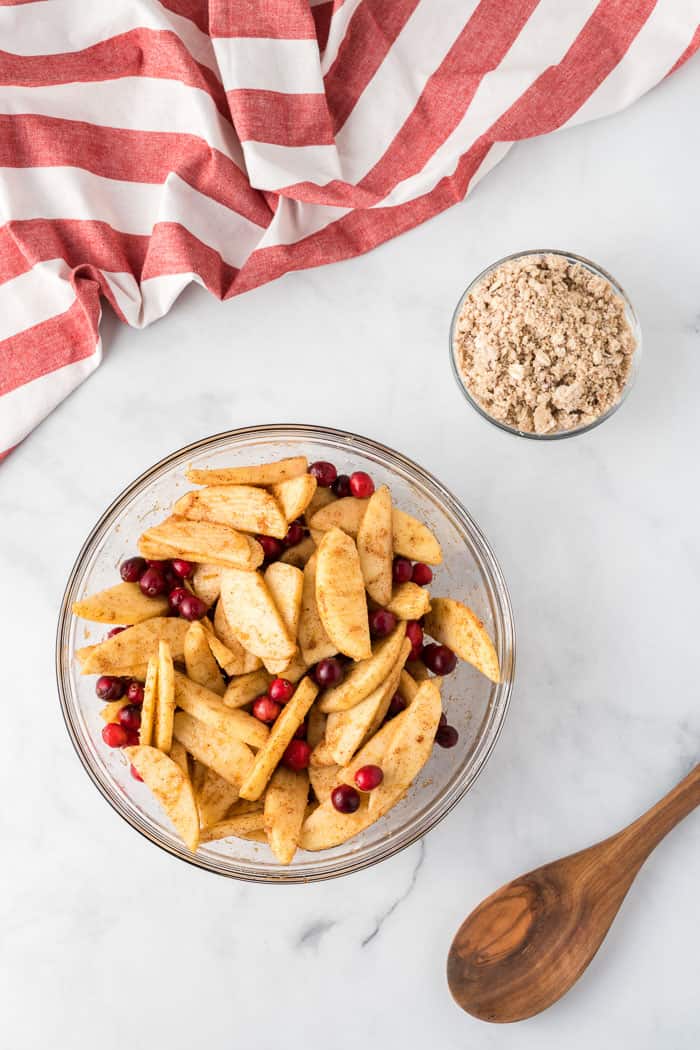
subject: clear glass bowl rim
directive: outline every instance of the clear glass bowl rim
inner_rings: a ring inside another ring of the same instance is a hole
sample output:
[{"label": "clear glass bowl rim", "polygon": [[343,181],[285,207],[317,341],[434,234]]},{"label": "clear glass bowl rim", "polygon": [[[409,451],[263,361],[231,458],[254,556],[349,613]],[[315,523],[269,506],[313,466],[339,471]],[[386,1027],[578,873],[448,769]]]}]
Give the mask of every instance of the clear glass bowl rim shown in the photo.
[{"label": "clear glass bowl rim", "polygon": [[[452,316],[449,332],[449,355],[452,372],[459,389],[467,401],[481,417],[496,427],[514,436],[539,441],[556,441],[580,435],[592,430],[614,415],[626,399],[634,384],[641,359],[642,345],[642,332],[637,315],[626,291],[610,273],[589,258],[561,249],[530,249],[516,252],[503,257],[488,265],[471,281],[460,297]],[[471,395],[461,375],[455,358],[454,341],[455,327],[465,299],[478,283],[499,266],[507,262],[529,256],[539,256],[558,255],[581,264],[595,274],[604,278],[610,283],[614,291],[622,300],[625,306],[636,344],[629,376],[618,401],[594,421],[583,426],[564,431],[542,434],[520,430],[494,418]]]},{"label": "clear glass bowl rim", "polygon": [[[503,573],[491,547],[479,526],[457,499],[429,472],[404,455],[376,441],[344,430],[304,424],[266,424],[228,430],[200,439],[172,452],[145,470],[112,501],[89,533],[78,554],[68,577],[58,616],[55,657],[57,685],[63,718],[72,744],[86,773],[108,803],[127,824],[165,852],[200,869],[247,882],[297,884],[337,878],[374,865],[397,854],[424,836],[452,810],[472,786],[491,755],[499,737],[510,706],[516,663],[516,638],[511,601]],[[175,460],[189,454],[200,453],[223,440],[254,437],[288,440],[318,439],[358,448],[381,457],[389,467],[397,463],[430,489],[468,531],[498,600],[498,610],[509,661],[509,676],[497,687],[499,691],[488,726],[475,745],[475,759],[471,769],[464,770],[457,790],[423,820],[409,819],[399,841],[377,847],[371,856],[323,864],[323,853],[319,853],[319,869],[311,874],[280,866],[279,872],[255,868],[253,862],[240,869],[216,864],[207,858],[176,849],[156,836],[145,821],[138,824],[118,792],[96,769],[81,745],[80,733],[73,717],[68,661],[68,633],[72,617],[71,606],[73,589],[93,548],[131,497],[147,482],[169,469]]]}]

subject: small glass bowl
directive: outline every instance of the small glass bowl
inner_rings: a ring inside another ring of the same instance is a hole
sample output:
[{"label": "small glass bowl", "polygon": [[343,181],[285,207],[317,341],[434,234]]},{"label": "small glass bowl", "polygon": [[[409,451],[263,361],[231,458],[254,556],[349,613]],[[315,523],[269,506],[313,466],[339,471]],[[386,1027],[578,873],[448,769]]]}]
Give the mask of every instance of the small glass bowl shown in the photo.
[{"label": "small glass bowl", "polygon": [[[452,317],[449,336],[449,356],[454,377],[460,390],[470,405],[486,420],[500,429],[516,436],[542,441],[553,441],[580,435],[593,429],[608,419],[616,412],[627,397],[634,383],[639,369],[642,346],[641,329],[635,312],[628,295],[611,274],[587,258],[566,251],[554,249],[537,249],[513,253],[494,262],[473,279],[460,298]],[[609,282],[615,293],[623,302],[626,316],[635,340],[636,348],[632,355],[631,368],[625,385],[617,402],[592,422],[572,429],[543,434],[521,430],[493,417],[470,393],[460,372],[455,353],[455,336],[456,326],[465,300],[479,282],[504,263],[530,256],[540,256],[557,255],[562,256],[572,263],[578,263],[595,275],[603,278]]]},{"label": "small glass bowl", "polygon": [[[515,654],[515,635],[510,600],[503,575],[482,532],[456,499],[432,476],[404,456],[370,440],[346,432],[301,425],[270,425],[237,430],[204,439],[169,455],[134,481],[107,509],[89,535],[70,574],[59,615],[56,652],[58,691],[69,736],[87,773],[108,802],[133,828],[175,857],[220,874],[245,880],[278,883],[308,882],[348,874],[388,858],[418,839],[443,818],[470,788],[492,752],[505,718],[511,694]],[[447,751],[437,747],[406,797],[377,823],[343,845],[321,853],[298,852],[291,866],[280,866],[266,846],[237,838],[205,844],[194,855],[184,846],[144,785],[133,779],[123,752],[106,748],[101,739],[101,703],[94,694],[95,677],[80,675],[74,653],[77,647],[102,639],[109,627],[78,620],[70,611],[74,600],[116,583],[120,561],[136,552],[138,535],[167,515],[174,500],[189,487],[184,474],[186,467],[219,467],[250,464],[299,454],[334,461],[340,473],[366,469],[378,484],[389,484],[396,505],[425,521],[434,530],[443,548],[443,563],[436,572],[434,593],[455,596],[467,602],[483,620],[495,644],[504,677],[496,686],[463,661],[443,685],[443,706],[461,735],[457,746]]]}]

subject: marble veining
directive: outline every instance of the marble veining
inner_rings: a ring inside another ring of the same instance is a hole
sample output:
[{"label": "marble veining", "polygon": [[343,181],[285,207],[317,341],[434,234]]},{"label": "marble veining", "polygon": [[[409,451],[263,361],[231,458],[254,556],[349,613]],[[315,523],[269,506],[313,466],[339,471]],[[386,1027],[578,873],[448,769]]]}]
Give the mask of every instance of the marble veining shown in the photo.
[{"label": "marble veining", "polygon": [[[4,704],[0,820],[0,990],[3,1046],[11,1050],[191,1050],[192,1046],[354,1050],[359,1046],[488,1050],[697,1050],[700,1040],[696,948],[699,814],[674,831],[643,868],[596,960],[568,997],[545,1014],[514,1027],[490,1027],[463,1014],[449,998],[443,969],[450,940],[463,918],[484,896],[519,873],[601,839],[631,820],[682,777],[700,754],[697,674],[700,492],[697,393],[700,387],[699,139],[687,118],[700,92],[700,60],[695,60],[631,109],[610,119],[517,146],[462,205],[360,259],[294,275],[223,305],[192,286],[166,319],[139,333],[104,316],[104,365],[0,467],[0,558],[2,593],[0,692]],[[494,754],[471,792],[425,840],[379,866],[339,881],[295,887],[241,885],[175,862],[132,831],[100,798],[72,752],[58,708],[53,671],[53,633],[64,582],[81,544],[102,511],[133,477],[177,446],[226,428],[266,422],[319,423],[357,431],[396,447],[435,473],[464,503],[488,535],[509,582],[518,633],[518,672],[511,712]],[[540,245],[568,248],[596,260],[618,277],[636,306],[644,335],[644,357],[636,387],[618,414],[583,438],[542,446],[508,436],[485,424],[464,402],[447,367],[447,332],[453,307],[472,275],[507,252]]]}]

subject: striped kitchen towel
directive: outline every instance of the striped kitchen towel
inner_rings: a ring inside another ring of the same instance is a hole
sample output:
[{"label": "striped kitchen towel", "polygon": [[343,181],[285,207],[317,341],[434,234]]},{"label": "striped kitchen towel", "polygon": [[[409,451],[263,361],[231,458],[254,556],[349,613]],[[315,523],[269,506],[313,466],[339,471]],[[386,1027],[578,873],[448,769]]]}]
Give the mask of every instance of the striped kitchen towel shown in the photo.
[{"label": "striped kitchen towel", "polygon": [[192,279],[223,300],[294,270],[358,255],[458,202],[516,141],[606,115],[627,106],[687,59],[700,46],[700,0],[158,0],[0,0],[0,455],[5,454],[99,365],[101,300],[103,296],[122,320],[138,328],[164,315]]}]

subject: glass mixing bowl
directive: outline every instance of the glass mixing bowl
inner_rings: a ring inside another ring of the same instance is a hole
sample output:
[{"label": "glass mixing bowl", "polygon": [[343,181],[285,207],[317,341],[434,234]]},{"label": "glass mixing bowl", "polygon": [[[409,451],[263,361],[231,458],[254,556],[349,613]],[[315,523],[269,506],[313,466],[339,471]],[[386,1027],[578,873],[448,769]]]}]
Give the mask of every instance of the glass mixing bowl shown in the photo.
[{"label": "glass mixing bowl", "polygon": [[[461,296],[453,313],[449,333],[449,346],[450,362],[454,378],[461,392],[469,404],[486,420],[502,430],[513,435],[537,441],[555,441],[583,434],[597,427],[608,419],[618,410],[629,394],[636,379],[641,361],[642,347],[642,335],[638,319],[628,295],[611,274],[587,258],[567,251],[556,249],[537,249],[517,252],[495,261],[472,280]],[[632,355],[630,371],[618,400],[605,412],[592,421],[574,428],[542,434],[519,429],[494,417],[471,393],[459,367],[457,359],[455,333],[464,302],[478,284],[504,263],[532,256],[540,256],[555,255],[563,256],[569,263],[577,263],[593,274],[609,282],[614,292],[623,301],[626,317],[637,345]]]},{"label": "glass mixing bowl", "polygon": [[[271,425],[236,430],[201,440],[166,457],[134,481],[103,514],[88,537],[69,576],[59,616],[56,651],[58,689],[67,729],[86,772],[109,803],[131,826],[172,855],[207,870],[245,880],[278,883],[306,882],[344,875],[379,862],[416,841],[446,815],[472,785],[492,751],[504,721],[511,694],[515,654],[515,639],[511,605],[502,572],[483,534],[465,509],[435,478],[401,454],[368,439],[350,433],[304,425]],[[187,465],[217,467],[263,462],[297,454],[334,461],[340,473],[361,469],[371,474],[377,484],[389,484],[395,504],[424,521],[433,529],[442,545],[444,561],[437,571],[433,592],[462,599],[478,613],[493,638],[503,672],[503,681],[496,686],[463,661],[443,685],[443,706],[460,734],[458,746],[447,751],[437,747],[406,797],[381,820],[345,844],[324,852],[299,852],[290,866],[279,865],[266,845],[235,838],[206,844],[193,855],[182,843],[144,785],[133,780],[123,752],[105,747],[101,738],[100,702],[94,693],[94,676],[81,676],[74,654],[77,647],[100,640],[109,628],[79,620],[71,614],[72,601],[118,582],[119,562],[136,551],[138,535],[166,516],[174,500],[189,487],[184,475]]]}]

